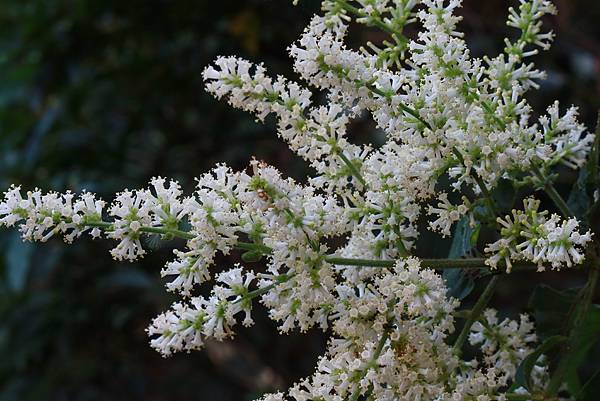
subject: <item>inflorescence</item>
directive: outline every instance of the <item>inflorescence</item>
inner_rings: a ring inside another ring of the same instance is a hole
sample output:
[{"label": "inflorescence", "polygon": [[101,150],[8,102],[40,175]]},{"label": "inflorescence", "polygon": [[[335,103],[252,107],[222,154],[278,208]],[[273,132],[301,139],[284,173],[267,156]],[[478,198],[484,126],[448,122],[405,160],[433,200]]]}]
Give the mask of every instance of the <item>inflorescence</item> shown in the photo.
[{"label": "inflorescence", "polygon": [[[480,350],[479,358],[465,361],[450,341],[459,302],[450,297],[434,262],[427,264],[414,256],[420,219],[427,219],[430,229],[446,237],[459,220],[495,227],[497,239],[482,246],[488,268],[510,271],[515,263],[528,263],[539,270],[571,267],[582,263],[592,233],[582,231],[578,219],[541,210],[539,201],[531,197],[509,215],[501,214],[490,194],[502,179],[544,186],[553,167],[560,164],[576,170],[586,163],[594,138],[578,121],[575,107],[562,112],[556,102],[534,123],[524,95],[545,75],[528,60],[541,49],[548,49],[554,34],[542,30],[541,17],[557,12],[548,0],[521,0],[519,9],[509,9],[508,24],[521,32],[517,40],[506,39],[504,53],[494,57],[472,58],[458,26],[460,0],[323,0],[323,15],[314,17],[298,41],[288,48],[296,71],[306,84],[327,94],[326,105],[314,104],[309,88],[280,76],[272,78],[264,67],[236,57],[220,57],[202,73],[209,93],[262,119],[274,115],[280,137],[315,169],[305,185],[296,182],[265,163],[253,160],[248,170],[236,172],[221,164],[199,178],[195,192],[185,196],[177,182],[153,177],[148,188],[118,193],[110,205],[91,193],[23,192],[19,186],[10,187],[0,204],[0,225],[18,227],[24,239],[43,242],[56,235],[70,243],[85,233],[117,242],[111,253],[114,259],[132,261],[145,256],[142,236],[158,235],[163,239],[182,238],[185,242],[160,273],[169,279],[166,287],[183,298],[154,320],[147,330],[153,347],[164,355],[201,348],[208,337],[221,340],[234,336],[237,323],[251,327],[254,302],[262,302],[282,333],[318,327],[331,333],[330,343],[313,376],[300,381],[287,392],[267,395],[262,400],[505,400],[518,366],[536,343],[533,325],[526,315],[518,321],[500,320],[493,309],[486,309],[468,330],[468,342]],[[349,143],[346,135],[351,120],[370,116],[386,135],[386,143],[377,148]],[[389,35],[389,40],[354,50],[344,44],[347,28],[352,22],[378,28]],[[239,264],[219,273],[211,271],[217,255],[241,249],[245,261],[263,260],[267,268],[255,272]],[[542,388],[549,375],[543,355],[535,364],[535,386]],[[196,295],[197,286],[214,278],[216,282],[208,296]],[[414,39],[402,33],[408,24],[421,28]],[[442,190],[438,182],[443,176],[450,180],[449,194]],[[524,388],[513,389],[516,394],[528,394]]]}]

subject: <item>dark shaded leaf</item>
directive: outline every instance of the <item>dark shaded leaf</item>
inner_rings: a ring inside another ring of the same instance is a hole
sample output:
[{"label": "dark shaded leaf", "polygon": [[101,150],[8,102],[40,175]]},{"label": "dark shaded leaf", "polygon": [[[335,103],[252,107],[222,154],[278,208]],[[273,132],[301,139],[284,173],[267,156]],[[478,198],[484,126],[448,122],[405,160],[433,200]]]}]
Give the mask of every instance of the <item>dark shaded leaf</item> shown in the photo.
[{"label": "dark shaded leaf", "polygon": [[[545,285],[539,285],[534,291],[530,300],[529,305],[534,311],[537,332],[541,339],[547,339],[554,336],[568,334],[569,324],[577,306],[576,291],[558,291]],[[579,385],[579,380],[577,369],[585,359],[590,349],[600,337],[600,307],[593,304],[582,322],[576,349],[570,351],[568,368],[565,376],[570,392],[577,393]]]},{"label": "dark shaded leaf", "polygon": [[567,201],[569,208],[581,222],[585,222],[587,219],[587,212],[591,205],[591,200],[587,190],[589,178],[590,180],[589,169],[586,167],[580,169],[578,178],[572,188]]},{"label": "dark shaded leaf", "polygon": [[[480,230],[479,225],[474,228],[470,228],[468,217],[463,217],[457,224],[454,231],[452,242],[448,257],[451,258],[459,258],[466,255],[474,246],[477,242]],[[448,295],[457,299],[463,299],[471,293],[475,284],[473,278],[466,275],[463,269],[445,269],[443,273],[443,277],[446,282],[448,289]]]},{"label": "dark shaded leaf", "polygon": [[149,234],[151,235],[146,235],[142,236],[142,240],[144,248],[151,250],[155,250],[159,249],[162,245],[162,240],[160,235],[158,234]]},{"label": "dark shaded leaf", "polygon": [[536,287],[529,301],[529,307],[534,311],[537,333],[543,339],[553,336],[563,334],[567,327],[571,311],[573,296],[554,289],[543,284]]},{"label": "dark shaded leaf", "polygon": [[468,217],[463,217],[457,224],[454,231],[453,238],[451,246],[448,257],[451,258],[459,258],[465,256],[473,247],[473,235],[476,231],[470,227]]},{"label": "dark shaded leaf", "polygon": [[516,193],[514,189],[513,185],[511,181],[506,179],[500,179],[497,184],[492,193],[492,197],[496,205],[501,212],[506,212],[511,210],[515,201]]},{"label": "dark shaded leaf", "polygon": [[530,390],[532,389],[531,378],[531,372],[540,356],[546,353],[550,350],[565,342],[568,338],[564,336],[553,336],[548,338],[541,344],[530,354],[524,359],[518,368],[516,374],[515,379],[518,384]]}]

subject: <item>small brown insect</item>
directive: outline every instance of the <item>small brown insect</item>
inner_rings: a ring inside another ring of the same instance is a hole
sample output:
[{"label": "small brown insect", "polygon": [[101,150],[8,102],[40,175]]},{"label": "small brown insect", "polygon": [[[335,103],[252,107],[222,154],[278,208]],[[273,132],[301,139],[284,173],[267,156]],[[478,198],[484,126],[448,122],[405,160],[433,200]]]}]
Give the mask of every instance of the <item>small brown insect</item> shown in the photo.
[{"label": "small brown insect", "polygon": [[267,193],[262,189],[259,188],[257,191],[258,197],[262,200],[266,202],[267,201],[269,201],[269,197]]}]

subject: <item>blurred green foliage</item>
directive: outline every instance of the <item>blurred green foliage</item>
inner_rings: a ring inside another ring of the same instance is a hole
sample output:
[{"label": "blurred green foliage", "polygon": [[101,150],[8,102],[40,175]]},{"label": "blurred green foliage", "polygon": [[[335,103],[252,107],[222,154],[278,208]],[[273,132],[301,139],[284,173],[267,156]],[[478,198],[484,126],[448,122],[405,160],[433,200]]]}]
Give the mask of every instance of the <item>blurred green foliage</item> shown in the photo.
[{"label": "blurred green foliage", "polygon": [[[285,48],[296,39],[318,6],[318,0],[304,0],[299,7],[277,0],[222,1],[190,0],[4,0],[0,9],[0,188],[13,184],[48,189],[98,192],[108,200],[115,191],[143,186],[153,174],[177,178],[188,191],[194,186],[193,177],[222,161],[242,169],[252,155],[268,161],[294,177],[302,177],[308,170],[275,136],[274,124],[258,125],[247,114],[235,111],[203,93],[201,70],[219,54],[235,54],[267,64],[271,71],[293,77]],[[172,301],[159,280],[160,265],[171,256],[168,244],[140,263],[116,265],[110,258],[107,243],[82,239],[68,248],[56,240],[37,246],[21,242],[16,233],[1,232],[0,243],[0,401],[55,400],[200,400],[223,401],[250,399],[263,391],[285,386],[310,372],[324,345],[324,336],[316,332],[281,337],[265,317],[252,330],[242,330],[237,341],[209,345],[207,351],[163,360],[148,347],[144,329],[153,317]],[[583,119],[590,124],[600,103],[598,87],[599,29],[593,16],[600,14],[600,4],[581,0],[559,2],[562,17],[551,22],[559,38],[553,51],[538,58],[540,66],[549,70],[549,78],[531,101],[540,111],[554,97],[582,106]],[[501,50],[506,2],[465,0],[465,27],[475,55]],[[517,310],[525,305],[532,286],[512,282],[502,287],[497,300]],[[357,121],[353,131],[357,141],[378,140],[370,125]],[[543,280],[573,284],[578,280],[550,274]],[[379,39],[371,32],[351,32],[351,38]],[[448,241],[429,248],[447,255]],[[239,254],[222,261],[222,265],[236,262]],[[426,234],[422,241],[440,241]],[[568,177],[561,190],[571,186]]]},{"label": "blurred green foliage", "polygon": [[[98,192],[108,200],[115,191],[144,186],[150,177],[157,174],[177,178],[190,191],[194,177],[221,160],[243,169],[251,155],[290,165],[292,155],[272,136],[273,126],[256,125],[250,116],[236,112],[203,93],[201,70],[219,54],[240,54],[249,58],[263,57],[286,73],[285,48],[300,33],[315,7],[275,9],[266,1],[230,2],[187,1],[21,0],[4,2],[0,8],[0,187],[5,188],[11,183],[48,189]],[[106,244],[85,239],[67,248],[56,239],[39,247],[22,242],[15,233],[0,233],[0,268],[0,400],[191,400],[196,399],[239,400],[241,395],[272,388],[274,379],[263,382],[262,387],[240,381],[241,374],[222,369],[223,357],[200,354],[163,360],[149,348],[144,329],[153,316],[172,302],[159,279],[160,266],[171,255],[167,246],[142,263],[117,265],[109,257]],[[301,372],[287,371],[293,377],[309,372],[310,360]],[[276,335],[267,323],[264,336]],[[303,367],[284,359],[280,364]],[[265,362],[260,358],[254,358],[259,369]]]}]

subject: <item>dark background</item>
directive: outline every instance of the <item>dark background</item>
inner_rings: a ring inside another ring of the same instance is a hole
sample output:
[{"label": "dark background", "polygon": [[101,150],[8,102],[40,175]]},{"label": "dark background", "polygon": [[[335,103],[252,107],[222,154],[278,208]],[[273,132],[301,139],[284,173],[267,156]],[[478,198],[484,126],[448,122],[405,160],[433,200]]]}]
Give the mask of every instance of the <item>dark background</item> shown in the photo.
[{"label": "dark background", "polygon": [[[195,177],[222,160],[237,169],[244,168],[252,155],[265,160],[299,180],[310,171],[276,136],[273,121],[256,125],[252,117],[213,99],[203,91],[201,72],[217,55],[237,55],[266,64],[270,71],[295,78],[285,48],[297,38],[320,3],[306,0],[296,7],[282,0],[241,1],[3,0],[0,5],[0,189],[15,183],[31,188],[96,192],[108,200],[120,189],[143,187],[154,174],[178,179],[189,192],[193,187]],[[311,372],[326,343],[326,335],[316,332],[278,336],[274,325],[258,311],[256,328],[240,330],[234,342],[210,343],[205,351],[163,359],[149,348],[144,328],[175,299],[165,291],[158,270],[172,256],[170,243],[135,264],[118,264],[109,258],[110,243],[83,238],[67,247],[58,239],[35,245],[22,243],[15,231],[0,232],[0,401],[55,400],[73,401],[114,400],[199,400],[226,401],[249,400],[268,390],[285,387]],[[541,90],[527,97],[539,113],[555,99],[581,107],[582,119],[592,128],[600,103],[598,75],[600,68],[600,1],[557,1],[560,15],[547,21],[558,37],[552,50],[536,58],[539,67],[549,72]],[[507,2],[500,0],[465,0],[463,27],[474,55],[495,54],[502,50]],[[525,307],[533,285],[541,280],[566,286],[582,279],[576,274],[515,275],[505,280],[493,303],[513,314]],[[378,137],[369,122],[355,122],[353,140],[378,142]],[[437,249],[435,256],[445,256],[449,243],[425,234],[426,249]],[[351,32],[351,41],[382,40],[378,33],[358,27]],[[570,172],[559,182],[559,190],[566,190],[576,177]],[[227,268],[240,257],[235,255],[218,263]]]}]

